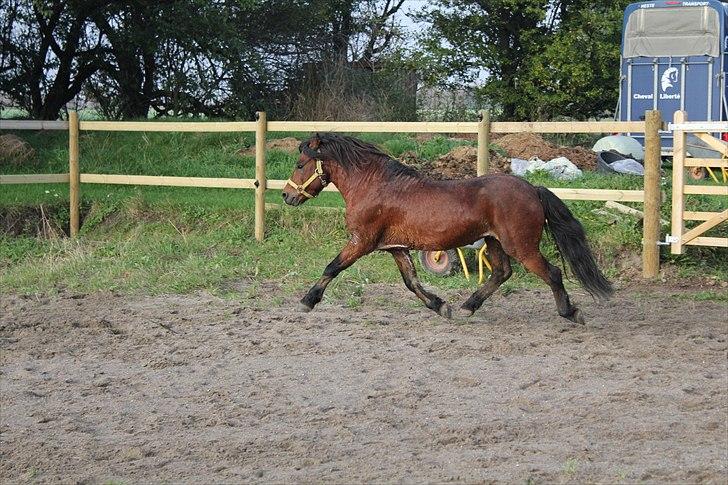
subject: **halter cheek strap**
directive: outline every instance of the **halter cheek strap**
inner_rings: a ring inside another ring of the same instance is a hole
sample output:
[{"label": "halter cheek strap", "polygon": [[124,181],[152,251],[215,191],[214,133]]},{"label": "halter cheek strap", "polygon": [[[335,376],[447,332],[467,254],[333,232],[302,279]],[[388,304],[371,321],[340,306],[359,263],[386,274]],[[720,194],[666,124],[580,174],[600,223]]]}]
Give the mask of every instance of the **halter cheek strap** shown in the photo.
[{"label": "halter cheek strap", "polygon": [[322,161],[318,159],[316,161],[316,167],[314,173],[301,185],[297,184],[292,180],[288,178],[287,184],[292,186],[298,193],[310,199],[316,197],[305,191],[311,183],[318,178],[323,186],[327,186],[328,182],[323,176],[324,174],[322,166]]}]

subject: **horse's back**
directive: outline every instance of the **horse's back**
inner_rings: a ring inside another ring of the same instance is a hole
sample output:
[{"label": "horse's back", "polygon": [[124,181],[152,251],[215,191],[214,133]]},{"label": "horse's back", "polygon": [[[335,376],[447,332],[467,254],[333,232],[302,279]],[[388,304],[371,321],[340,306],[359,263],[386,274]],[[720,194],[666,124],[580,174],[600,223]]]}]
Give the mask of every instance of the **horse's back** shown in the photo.
[{"label": "horse's back", "polygon": [[[385,245],[401,245],[421,249],[446,249],[471,243],[487,234],[508,240],[520,236],[530,240],[534,239],[537,230],[539,238],[543,222],[543,212],[535,187],[526,181],[512,175],[496,174],[469,179],[436,181],[424,179],[404,190],[385,191],[378,203],[382,210],[382,221],[387,226]],[[530,227],[514,230],[514,225]]]},{"label": "horse's back", "polygon": [[524,243],[532,246],[540,241],[545,219],[543,208],[535,186],[523,179],[509,174],[493,174],[459,181],[453,181],[457,191],[462,191],[466,201],[460,208],[464,217],[472,220],[479,218],[480,224],[486,227],[487,233],[501,240],[504,245],[512,247]]},{"label": "horse's back", "polygon": [[511,213],[518,212],[528,212],[535,211],[539,213],[543,212],[536,188],[526,180],[510,174],[493,174],[467,179],[445,181],[444,189],[460,194],[461,198],[467,200],[467,205],[472,206],[489,213],[494,210],[506,210]]}]

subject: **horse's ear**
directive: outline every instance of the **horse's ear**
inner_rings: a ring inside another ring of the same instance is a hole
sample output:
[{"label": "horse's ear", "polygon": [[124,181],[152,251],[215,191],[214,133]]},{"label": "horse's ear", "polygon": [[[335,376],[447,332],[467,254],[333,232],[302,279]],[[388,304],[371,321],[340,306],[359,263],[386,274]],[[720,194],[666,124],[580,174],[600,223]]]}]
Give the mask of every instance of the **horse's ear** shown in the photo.
[{"label": "horse's ear", "polygon": [[319,147],[321,142],[318,133],[317,133],[310,139],[309,143],[309,147],[314,150],[317,150]]}]

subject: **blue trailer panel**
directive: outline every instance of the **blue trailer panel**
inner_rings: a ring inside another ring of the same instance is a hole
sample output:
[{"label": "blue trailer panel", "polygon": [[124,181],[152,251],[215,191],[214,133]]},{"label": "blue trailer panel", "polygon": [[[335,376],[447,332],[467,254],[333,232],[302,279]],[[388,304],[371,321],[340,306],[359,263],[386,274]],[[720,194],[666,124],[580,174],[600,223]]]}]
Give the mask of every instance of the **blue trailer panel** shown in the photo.
[{"label": "blue trailer panel", "polygon": [[[715,0],[698,1],[662,1],[634,3],[625,8],[621,52],[621,73],[619,115],[618,119],[628,121],[643,120],[646,110],[659,109],[669,121],[676,110],[686,110],[689,120],[712,121],[725,121],[728,117],[725,74],[728,39],[726,33],[728,10],[726,3]],[[672,139],[666,134],[663,138],[663,147],[672,147]]]}]

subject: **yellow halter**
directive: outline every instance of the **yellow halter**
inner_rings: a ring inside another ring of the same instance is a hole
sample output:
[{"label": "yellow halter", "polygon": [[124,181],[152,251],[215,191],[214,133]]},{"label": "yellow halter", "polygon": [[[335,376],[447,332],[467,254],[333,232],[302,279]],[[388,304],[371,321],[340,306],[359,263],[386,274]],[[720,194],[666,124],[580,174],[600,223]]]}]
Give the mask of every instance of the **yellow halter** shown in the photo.
[{"label": "yellow halter", "polygon": [[292,186],[296,190],[298,194],[304,195],[308,199],[316,197],[306,192],[306,188],[318,177],[324,187],[329,183],[323,178],[324,173],[321,160],[316,160],[316,167],[314,172],[303,184],[299,185],[290,179],[288,179],[287,184]]}]

